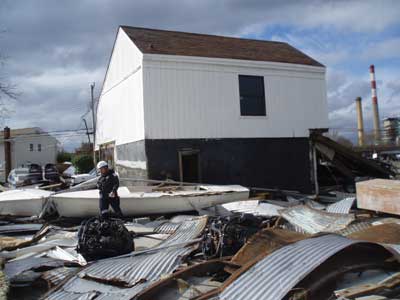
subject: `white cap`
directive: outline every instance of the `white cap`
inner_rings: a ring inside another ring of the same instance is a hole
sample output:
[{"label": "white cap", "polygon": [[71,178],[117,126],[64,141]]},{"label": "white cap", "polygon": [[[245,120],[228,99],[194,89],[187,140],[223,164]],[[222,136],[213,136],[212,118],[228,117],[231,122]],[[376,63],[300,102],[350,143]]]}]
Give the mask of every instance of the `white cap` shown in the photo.
[{"label": "white cap", "polygon": [[108,167],[108,163],[104,161],[100,161],[99,163],[98,161],[97,168],[98,169],[100,169],[104,167]]}]

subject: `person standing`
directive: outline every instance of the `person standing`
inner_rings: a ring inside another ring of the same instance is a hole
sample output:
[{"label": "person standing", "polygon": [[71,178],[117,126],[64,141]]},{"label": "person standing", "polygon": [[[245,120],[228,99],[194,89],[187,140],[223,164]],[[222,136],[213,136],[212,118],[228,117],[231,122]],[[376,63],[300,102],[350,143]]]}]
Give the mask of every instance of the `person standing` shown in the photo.
[{"label": "person standing", "polygon": [[119,180],[117,175],[113,170],[109,168],[108,163],[104,161],[100,161],[97,165],[97,168],[100,172],[100,176],[97,182],[97,186],[100,195],[99,202],[100,216],[104,217],[108,216],[108,211],[110,204],[117,217],[123,217],[122,212],[120,208],[120,199],[117,192],[119,185]]}]

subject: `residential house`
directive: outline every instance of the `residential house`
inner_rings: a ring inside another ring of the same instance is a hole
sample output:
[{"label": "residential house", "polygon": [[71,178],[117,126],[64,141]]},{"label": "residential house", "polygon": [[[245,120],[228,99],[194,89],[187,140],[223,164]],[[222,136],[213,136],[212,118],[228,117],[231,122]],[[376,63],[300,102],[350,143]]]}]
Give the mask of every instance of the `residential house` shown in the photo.
[{"label": "residential house", "polygon": [[[48,163],[55,163],[58,150],[58,141],[56,138],[37,127],[30,128],[12,129],[10,133],[11,135],[11,169],[19,167],[25,167],[32,163],[38,164],[43,166]],[[0,133],[0,181],[5,181],[5,164],[4,141],[4,134],[2,130]]]}]

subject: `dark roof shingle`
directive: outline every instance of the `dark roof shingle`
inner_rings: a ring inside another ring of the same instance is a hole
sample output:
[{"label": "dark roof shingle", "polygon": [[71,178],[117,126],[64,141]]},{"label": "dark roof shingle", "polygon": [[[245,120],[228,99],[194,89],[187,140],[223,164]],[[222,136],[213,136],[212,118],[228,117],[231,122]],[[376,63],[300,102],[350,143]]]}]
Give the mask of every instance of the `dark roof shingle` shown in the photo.
[{"label": "dark roof shingle", "polygon": [[323,66],[322,64],[286,43],[260,40],[238,38],[201,34],[162,30],[143,28],[124,26],[121,27],[135,44],[141,52],[151,54],[159,54],[219,58],[249,60],[258,61],[280,62],[316,66]]}]

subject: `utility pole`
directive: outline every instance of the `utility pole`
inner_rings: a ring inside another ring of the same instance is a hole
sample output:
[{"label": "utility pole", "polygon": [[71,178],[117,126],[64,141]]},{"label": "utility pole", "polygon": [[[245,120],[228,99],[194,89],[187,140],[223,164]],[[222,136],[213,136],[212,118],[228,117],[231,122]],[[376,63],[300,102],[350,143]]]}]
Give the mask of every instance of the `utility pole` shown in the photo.
[{"label": "utility pole", "polygon": [[[94,92],[95,82],[93,82],[90,87],[91,87],[91,99],[92,115],[92,119],[93,137],[93,157],[94,165],[96,165],[96,155],[95,150],[96,134],[96,130],[95,107]],[[86,125],[86,120],[85,123]]]},{"label": "utility pole", "polygon": [[86,132],[88,137],[89,147],[91,143],[90,137],[90,134],[87,124],[86,120],[83,118],[84,123],[86,128]]}]

